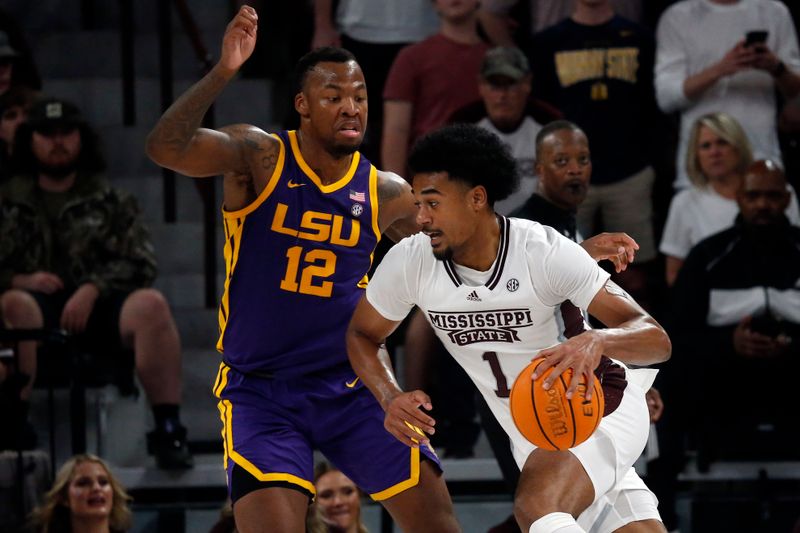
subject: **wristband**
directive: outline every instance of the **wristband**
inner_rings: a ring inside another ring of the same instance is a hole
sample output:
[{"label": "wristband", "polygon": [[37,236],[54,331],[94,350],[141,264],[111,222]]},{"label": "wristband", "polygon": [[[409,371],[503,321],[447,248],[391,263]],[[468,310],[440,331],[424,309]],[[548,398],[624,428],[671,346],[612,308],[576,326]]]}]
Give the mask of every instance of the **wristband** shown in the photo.
[{"label": "wristband", "polygon": [[779,61],[779,62],[775,68],[771,73],[772,77],[777,78],[781,76],[787,71],[787,67],[783,61]]}]

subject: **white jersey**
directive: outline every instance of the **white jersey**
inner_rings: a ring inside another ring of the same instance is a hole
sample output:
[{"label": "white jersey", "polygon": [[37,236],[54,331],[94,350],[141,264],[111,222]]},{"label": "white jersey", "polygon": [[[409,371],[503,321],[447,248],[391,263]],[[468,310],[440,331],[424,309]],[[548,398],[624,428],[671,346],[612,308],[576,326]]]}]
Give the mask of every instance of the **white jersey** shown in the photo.
[{"label": "white jersey", "polygon": [[481,273],[456,265],[451,261],[439,261],[433,256],[429,238],[421,233],[403,240],[391,249],[379,266],[367,289],[367,299],[380,314],[391,320],[402,320],[415,304],[423,311],[443,344],[476,384],[502,425],[512,424],[508,407],[508,393],[516,377],[538,351],[558,344],[561,331],[555,312],[565,299],[585,309],[609,277],[583,249],[548,226],[522,219],[500,217],[501,235],[498,257],[489,272]]},{"label": "white jersey", "polygon": [[[429,237],[420,233],[402,240],[390,250],[378,267],[367,288],[366,299],[387,320],[401,321],[415,305],[420,308],[449,352],[465,370],[486,400],[496,418],[509,436],[516,461],[520,468],[535,447],[519,433],[511,417],[508,398],[514,380],[540,350],[553,346],[560,341],[565,321],[559,319],[561,303],[568,299],[578,308],[586,309],[610,277],[579,245],[547,226],[528,220],[498,216],[501,233],[497,259],[487,272],[479,272],[433,256]],[[612,524],[603,518],[614,506],[619,491],[645,491],[651,518],[658,518],[652,496],[630,467],[645,446],[649,427],[649,419],[642,387],[628,379],[618,409],[603,418],[597,431],[584,443],[570,450],[581,462],[595,487],[595,501],[579,518],[581,524],[603,524],[599,531],[611,531],[635,518],[627,517]]]}]

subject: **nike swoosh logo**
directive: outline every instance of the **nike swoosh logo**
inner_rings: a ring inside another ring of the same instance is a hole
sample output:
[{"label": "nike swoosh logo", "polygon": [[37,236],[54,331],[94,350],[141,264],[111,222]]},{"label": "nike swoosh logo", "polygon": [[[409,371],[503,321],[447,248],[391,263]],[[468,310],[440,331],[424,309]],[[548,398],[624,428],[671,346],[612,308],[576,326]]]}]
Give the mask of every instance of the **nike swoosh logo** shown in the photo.
[{"label": "nike swoosh logo", "polygon": [[291,180],[287,182],[288,187],[290,188],[294,188],[301,187],[306,185],[306,183],[295,183]]},{"label": "nike swoosh logo", "polygon": [[358,377],[357,377],[351,382],[346,382],[345,385],[349,388],[354,388],[360,378]]}]

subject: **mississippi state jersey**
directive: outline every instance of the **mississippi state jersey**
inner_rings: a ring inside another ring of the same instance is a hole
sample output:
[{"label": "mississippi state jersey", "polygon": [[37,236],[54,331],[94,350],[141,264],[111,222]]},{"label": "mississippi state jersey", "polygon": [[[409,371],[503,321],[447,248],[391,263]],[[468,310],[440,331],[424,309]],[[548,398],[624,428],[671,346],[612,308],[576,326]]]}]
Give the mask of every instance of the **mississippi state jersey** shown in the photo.
[{"label": "mississippi state jersey", "polygon": [[374,250],[380,236],[378,224],[377,171],[366,159],[355,153],[346,176],[326,186],[303,159],[298,146],[295,131],[276,134],[281,144],[278,163],[264,190],[251,205],[234,212],[223,211],[226,241],[224,250],[227,276],[219,313],[220,336],[217,347],[227,364],[242,372],[267,372],[277,376],[298,376],[348,364],[345,342],[345,331],[356,304],[363,293]]},{"label": "mississippi state jersey", "polygon": [[378,312],[389,320],[402,320],[415,304],[421,309],[444,345],[476,384],[502,425],[513,424],[508,407],[510,389],[517,376],[539,350],[558,344],[564,323],[557,319],[557,309],[563,301],[568,300],[584,310],[610,277],[581,247],[549,227],[527,220],[498,216],[500,243],[496,260],[488,272],[479,272],[434,257],[428,236],[420,234],[404,239],[391,250],[379,266],[367,290],[367,299]]}]

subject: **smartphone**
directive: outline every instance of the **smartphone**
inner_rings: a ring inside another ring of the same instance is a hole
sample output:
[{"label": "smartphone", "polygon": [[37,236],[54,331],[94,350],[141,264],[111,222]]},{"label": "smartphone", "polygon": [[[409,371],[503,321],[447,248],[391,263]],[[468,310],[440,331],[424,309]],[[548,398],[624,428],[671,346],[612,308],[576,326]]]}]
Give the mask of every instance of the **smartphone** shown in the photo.
[{"label": "smartphone", "polygon": [[768,36],[768,30],[753,30],[747,32],[745,38],[745,42],[744,44],[746,47],[765,42]]}]

